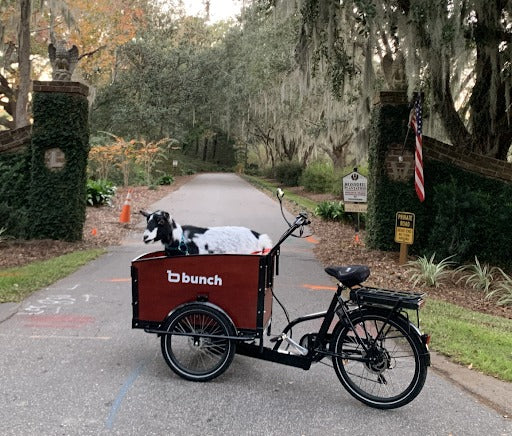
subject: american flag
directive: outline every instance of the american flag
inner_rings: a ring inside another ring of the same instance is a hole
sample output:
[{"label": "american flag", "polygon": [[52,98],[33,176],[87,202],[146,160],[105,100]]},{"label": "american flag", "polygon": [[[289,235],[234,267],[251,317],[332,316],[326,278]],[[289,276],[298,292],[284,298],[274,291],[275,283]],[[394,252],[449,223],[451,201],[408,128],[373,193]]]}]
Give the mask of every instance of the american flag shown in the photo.
[{"label": "american flag", "polygon": [[423,202],[425,198],[422,151],[422,113],[421,96],[419,93],[415,100],[413,109],[411,110],[410,125],[413,129],[415,133],[415,189],[420,202]]}]

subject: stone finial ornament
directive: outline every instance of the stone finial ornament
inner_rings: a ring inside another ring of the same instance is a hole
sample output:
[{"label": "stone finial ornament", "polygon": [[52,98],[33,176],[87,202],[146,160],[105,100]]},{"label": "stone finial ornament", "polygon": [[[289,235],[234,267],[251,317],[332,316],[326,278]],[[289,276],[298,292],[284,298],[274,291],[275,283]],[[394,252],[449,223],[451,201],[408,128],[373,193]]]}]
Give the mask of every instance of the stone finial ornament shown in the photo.
[{"label": "stone finial ornament", "polygon": [[52,42],[49,46],[48,51],[50,60],[53,71],[52,75],[52,79],[58,81],[70,81],[74,70],[78,61],[78,48],[74,44],[69,51],[65,40],[61,40],[54,45]]},{"label": "stone finial ornament", "polygon": [[381,63],[383,70],[384,76],[388,86],[388,90],[402,90],[407,89],[407,79],[405,69],[405,59],[403,54],[399,49],[395,55],[394,60],[390,53],[387,53],[383,58]]}]

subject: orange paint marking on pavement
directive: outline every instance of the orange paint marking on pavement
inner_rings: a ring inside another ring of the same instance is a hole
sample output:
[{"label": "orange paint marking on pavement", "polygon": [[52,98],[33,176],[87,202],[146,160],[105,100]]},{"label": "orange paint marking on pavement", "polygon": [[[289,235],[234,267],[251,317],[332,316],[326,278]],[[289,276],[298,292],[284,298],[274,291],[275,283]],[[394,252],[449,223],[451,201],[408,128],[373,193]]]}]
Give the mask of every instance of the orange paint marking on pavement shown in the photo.
[{"label": "orange paint marking on pavement", "polygon": [[24,326],[27,327],[45,328],[68,329],[78,329],[87,325],[95,323],[95,318],[91,316],[70,314],[68,315],[36,315],[24,318]]},{"label": "orange paint marking on pavement", "polygon": [[325,290],[334,291],[338,288],[335,287],[318,285],[306,284],[301,285],[305,288],[312,290]]},{"label": "orange paint marking on pavement", "polygon": [[309,236],[305,238],[306,241],[310,243],[317,244],[319,243],[319,240],[312,236]]}]

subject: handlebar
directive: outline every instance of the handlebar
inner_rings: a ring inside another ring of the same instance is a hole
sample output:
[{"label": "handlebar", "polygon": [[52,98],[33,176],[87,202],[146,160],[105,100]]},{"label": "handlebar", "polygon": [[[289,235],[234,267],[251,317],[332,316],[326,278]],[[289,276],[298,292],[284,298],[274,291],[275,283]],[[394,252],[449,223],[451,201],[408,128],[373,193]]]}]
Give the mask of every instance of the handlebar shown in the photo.
[{"label": "handlebar", "polygon": [[299,228],[309,224],[312,222],[308,218],[307,212],[301,212],[296,217],[294,221],[287,230],[283,233],[278,241],[270,251],[268,255],[272,255],[279,250],[281,244],[289,237]]},{"label": "handlebar", "polygon": [[301,212],[295,219],[295,220],[292,226],[296,226],[296,228],[297,228],[304,225],[308,225],[312,222],[308,219],[308,216],[306,212]]},{"label": "handlebar", "polygon": [[302,212],[297,215],[293,223],[290,223],[287,219],[284,213],[283,208],[282,200],[284,196],[284,191],[278,187],[276,194],[280,204],[281,213],[284,219],[288,223],[289,227],[281,236],[279,240],[269,252],[269,256],[273,256],[277,252],[279,251],[280,246],[287,238],[293,234],[293,232],[301,227],[300,236],[302,236],[302,227],[311,223],[306,212]]}]

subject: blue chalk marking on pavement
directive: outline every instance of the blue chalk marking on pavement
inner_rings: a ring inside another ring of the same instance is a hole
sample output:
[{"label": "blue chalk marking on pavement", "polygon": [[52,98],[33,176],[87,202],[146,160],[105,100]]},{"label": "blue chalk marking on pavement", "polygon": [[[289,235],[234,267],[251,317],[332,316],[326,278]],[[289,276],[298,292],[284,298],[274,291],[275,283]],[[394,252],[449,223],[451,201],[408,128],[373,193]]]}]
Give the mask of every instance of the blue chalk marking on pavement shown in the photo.
[{"label": "blue chalk marking on pavement", "polygon": [[106,423],[106,429],[112,429],[118,411],[124,398],[142,371],[146,363],[143,363],[133,371],[130,375],[126,380],[119,392],[112,406],[108,417]]}]

